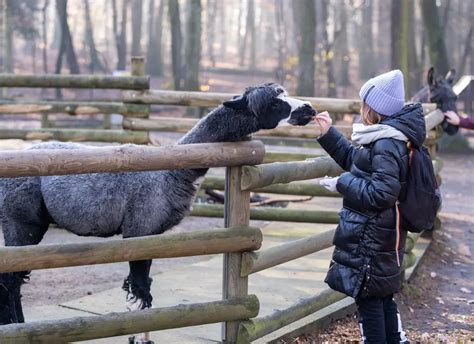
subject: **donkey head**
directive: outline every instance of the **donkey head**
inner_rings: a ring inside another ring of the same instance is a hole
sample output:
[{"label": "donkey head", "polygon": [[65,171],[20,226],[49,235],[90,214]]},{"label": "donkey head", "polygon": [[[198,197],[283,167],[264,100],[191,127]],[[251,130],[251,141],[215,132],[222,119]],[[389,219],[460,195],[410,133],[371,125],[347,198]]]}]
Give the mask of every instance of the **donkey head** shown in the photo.
[{"label": "donkey head", "polygon": [[[437,108],[444,112],[449,111],[453,111],[457,112],[456,102],[458,97],[454,92],[452,87],[454,82],[455,70],[451,69],[444,78],[442,76],[436,77],[435,76],[434,68],[432,67],[428,70],[427,79],[429,89],[428,98],[429,101],[437,104]],[[445,120],[442,123],[443,130],[450,135],[454,134],[458,131],[458,127],[450,124]]]},{"label": "donkey head", "polygon": [[272,129],[278,126],[280,122],[285,121],[292,125],[302,126],[308,124],[317,113],[311,106],[309,102],[290,97],[282,86],[274,83],[268,83],[258,86],[248,87],[243,94],[223,103],[224,106],[237,110],[249,111],[257,117],[259,129]]}]

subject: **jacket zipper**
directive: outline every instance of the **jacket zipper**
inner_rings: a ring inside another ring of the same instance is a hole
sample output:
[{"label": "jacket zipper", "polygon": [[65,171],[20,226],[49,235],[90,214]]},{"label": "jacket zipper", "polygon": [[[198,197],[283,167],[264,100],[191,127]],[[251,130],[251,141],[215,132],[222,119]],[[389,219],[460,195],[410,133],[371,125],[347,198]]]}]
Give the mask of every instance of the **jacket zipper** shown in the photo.
[{"label": "jacket zipper", "polygon": [[397,264],[399,268],[400,266],[399,248],[400,240],[400,216],[399,205],[399,201],[397,201],[395,205],[396,215],[396,241],[395,252],[396,250]]}]

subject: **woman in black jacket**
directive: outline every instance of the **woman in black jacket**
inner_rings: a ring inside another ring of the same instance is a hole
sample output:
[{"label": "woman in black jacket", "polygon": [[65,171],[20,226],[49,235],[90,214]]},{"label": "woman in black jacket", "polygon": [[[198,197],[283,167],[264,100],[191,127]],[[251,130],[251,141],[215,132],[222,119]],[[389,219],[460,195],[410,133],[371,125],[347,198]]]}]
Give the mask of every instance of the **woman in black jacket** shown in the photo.
[{"label": "woman in black jacket", "polygon": [[354,125],[352,139],[353,145],[335,129],[327,112],[319,114],[315,119],[321,128],[321,136],[317,139],[321,145],[346,172],[339,177],[322,179],[321,184],[343,195],[343,208],[340,213],[340,220],[334,238],[335,248],[326,279],[331,288],[355,298],[359,313],[359,322],[363,343],[409,343],[402,328],[397,306],[392,295],[400,290],[402,275],[402,263],[407,232],[400,227],[399,221],[398,200],[403,198],[405,192],[409,158],[407,142],[417,147],[421,146],[425,138],[426,132],[421,104],[404,105],[403,75],[398,69],[381,75],[370,80],[362,87],[359,94],[362,100],[361,117],[363,124]]}]

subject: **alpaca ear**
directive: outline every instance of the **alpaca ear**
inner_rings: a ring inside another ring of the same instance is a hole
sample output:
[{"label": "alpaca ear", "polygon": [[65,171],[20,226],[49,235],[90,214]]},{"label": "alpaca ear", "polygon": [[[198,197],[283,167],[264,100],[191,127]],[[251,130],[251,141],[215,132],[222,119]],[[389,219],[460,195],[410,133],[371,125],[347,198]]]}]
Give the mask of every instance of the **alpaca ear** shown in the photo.
[{"label": "alpaca ear", "polygon": [[456,72],[453,68],[449,70],[445,77],[445,80],[451,85],[453,84]]},{"label": "alpaca ear", "polygon": [[226,107],[233,108],[231,109],[237,110],[241,110],[245,109],[248,105],[248,102],[246,97],[242,96],[234,96],[232,100],[227,101],[223,102],[223,105]]},{"label": "alpaca ear", "polygon": [[427,82],[429,86],[435,86],[436,84],[436,80],[434,76],[434,67],[430,67],[427,74]]}]

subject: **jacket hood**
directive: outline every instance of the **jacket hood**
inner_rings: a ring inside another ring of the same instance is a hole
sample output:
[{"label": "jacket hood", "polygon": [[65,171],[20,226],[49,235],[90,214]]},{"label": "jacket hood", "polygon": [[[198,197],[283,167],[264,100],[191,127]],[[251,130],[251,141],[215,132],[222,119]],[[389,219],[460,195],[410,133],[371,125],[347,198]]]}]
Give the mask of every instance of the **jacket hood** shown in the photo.
[{"label": "jacket hood", "polygon": [[415,148],[421,147],[426,137],[426,126],[422,107],[420,103],[406,104],[398,113],[384,119],[381,123],[382,124],[390,126],[400,131],[408,138]]}]

